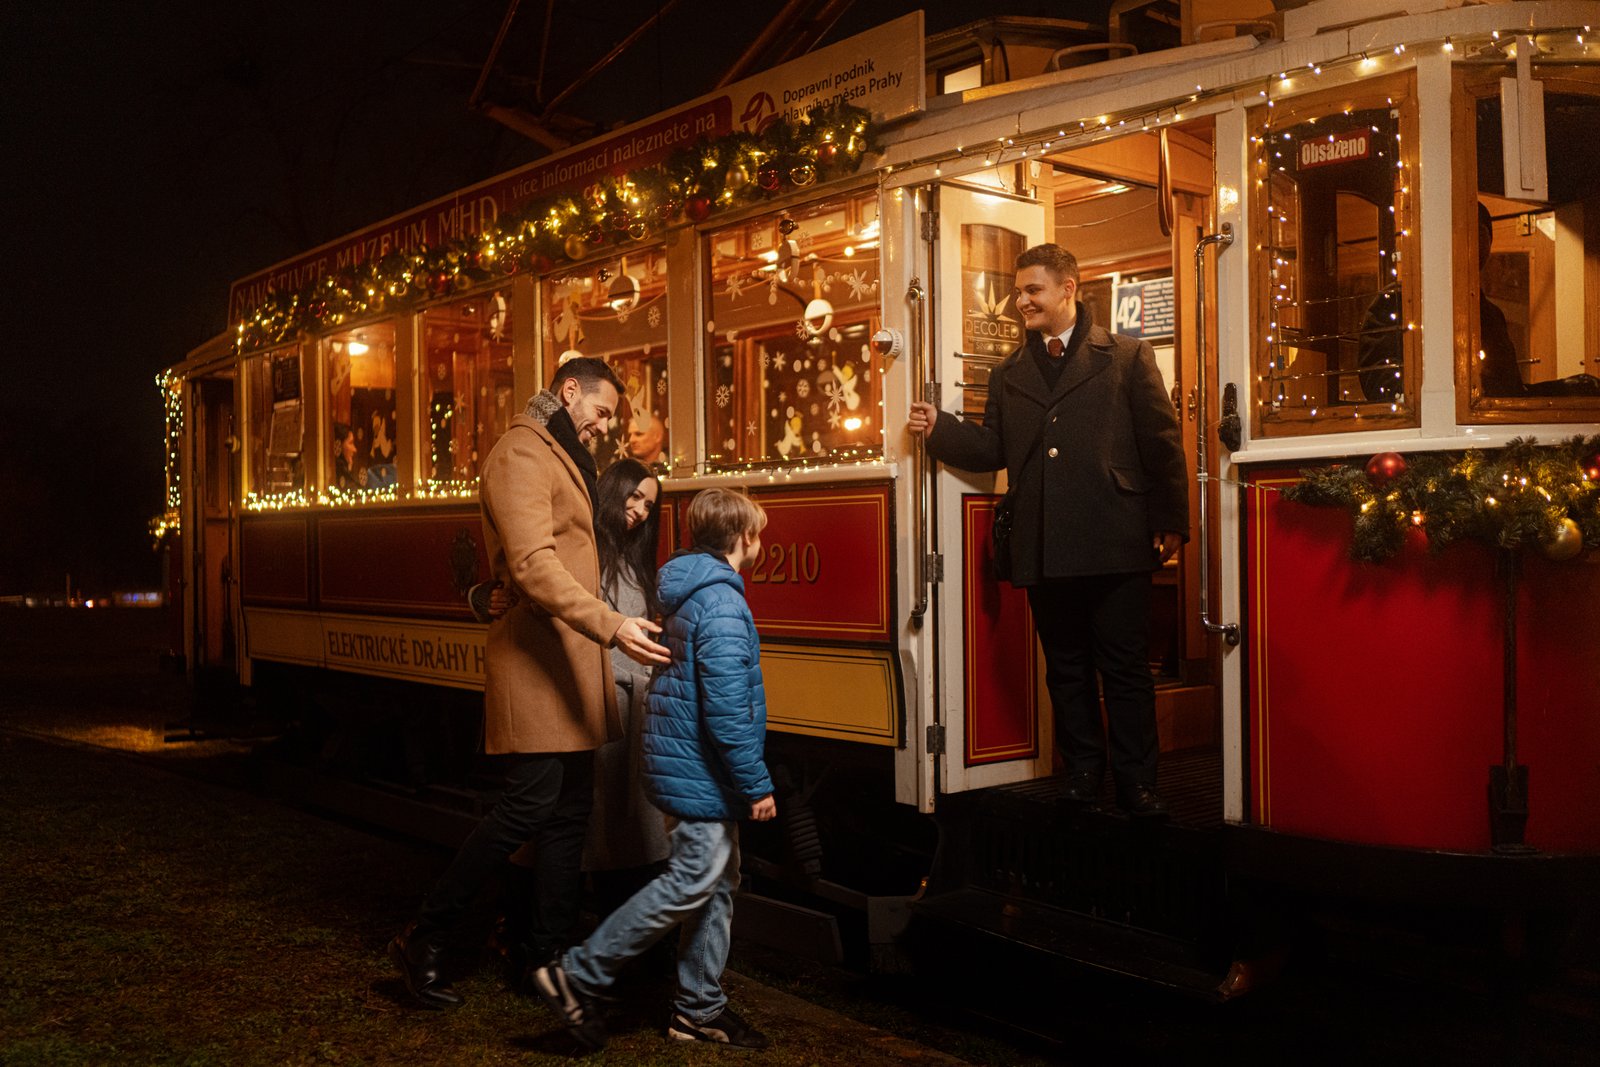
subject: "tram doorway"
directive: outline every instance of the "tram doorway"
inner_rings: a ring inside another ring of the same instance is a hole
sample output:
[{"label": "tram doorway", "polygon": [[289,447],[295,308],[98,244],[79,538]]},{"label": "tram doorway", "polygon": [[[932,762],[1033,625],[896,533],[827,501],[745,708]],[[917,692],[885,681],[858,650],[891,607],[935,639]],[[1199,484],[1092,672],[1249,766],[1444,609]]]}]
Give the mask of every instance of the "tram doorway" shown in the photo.
[{"label": "tram doorway", "polygon": [[[1214,159],[1212,123],[1206,120],[1053,154],[937,189],[938,239],[934,249],[934,379],[942,385],[942,407],[967,417],[982,418],[988,372],[1025,338],[1011,300],[1013,260],[1026,247],[1046,240],[1061,244],[1078,257],[1081,299],[1098,325],[1150,341],[1181,423],[1189,478],[1191,539],[1179,556],[1156,573],[1149,663],[1157,684],[1157,720],[1165,768],[1199,768],[1189,786],[1198,810],[1220,817],[1221,646],[1200,622],[1198,434],[1216,419],[1198,412],[1201,326],[1216,336],[1215,302],[1200,308],[1193,265],[1197,242],[1210,231]],[[1004,475],[977,475],[941,468],[935,478],[936,538],[945,563],[939,608],[939,699],[946,740],[938,790],[949,793],[1047,776],[1055,770],[1052,717],[1026,596],[988,576],[993,508],[1005,489]]]},{"label": "tram doorway", "polygon": [[234,417],[234,383],[231,376],[205,377],[194,380],[192,412],[196,423],[193,444],[191,492],[186,494],[192,508],[188,526],[195,531],[190,586],[197,600],[190,616],[196,629],[193,639],[193,661],[197,672],[212,669],[232,674],[238,666],[235,582],[234,512],[239,476],[239,450]]}]

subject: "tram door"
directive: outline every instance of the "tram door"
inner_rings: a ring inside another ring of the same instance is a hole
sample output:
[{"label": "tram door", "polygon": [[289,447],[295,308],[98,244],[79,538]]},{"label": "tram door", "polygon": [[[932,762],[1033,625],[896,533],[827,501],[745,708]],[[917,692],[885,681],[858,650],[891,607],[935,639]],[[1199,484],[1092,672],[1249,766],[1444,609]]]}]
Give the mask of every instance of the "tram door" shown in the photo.
[{"label": "tram door", "polygon": [[197,592],[193,613],[195,662],[197,669],[233,669],[237,664],[234,589],[235,558],[232,543],[233,517],[236,495],[238,454],[234,415],[234,391],[232,379],[204,378],[196,381],[193,410],[197,424],[192,438],[194,479],[192,527],[196,532],[191,585]]},{"label": "tram door", "polygon": [[[1042,671],[1025,594],[992,577],[990,538],[995,505],[1004,489],[1004,474],[976,474],[940,467],[934,477],[934,542],[943,562],[943,580],[938,587],[938,716],[945,733],[937,786],[941,792],[956,792],[1029,779],[1051,772],[1053,742]],[[1023,341],[1024,329],[1012,303],[1015,259],[1023,250],[1046,239],[1046,205],[1036,200],[975,186],[944,184],[936,187],[937,238],[932,247],[933,323],[930,370],[939,387],[938,406],[963,418],[982,419],[990,370]]]}]

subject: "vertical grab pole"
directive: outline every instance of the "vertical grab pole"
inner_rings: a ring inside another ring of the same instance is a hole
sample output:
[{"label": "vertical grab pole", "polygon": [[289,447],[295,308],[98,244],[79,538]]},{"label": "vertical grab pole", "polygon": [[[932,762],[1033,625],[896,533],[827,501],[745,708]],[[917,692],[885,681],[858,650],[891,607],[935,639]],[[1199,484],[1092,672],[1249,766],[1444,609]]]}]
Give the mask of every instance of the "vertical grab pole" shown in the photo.
[{"label": "vertical grab pole", "polygon": [[1207,330],[1206,317],[1205,250],[1211,243],[1226,248],[1234,242],[1231,223],[1223,223],[1219,233],[1202,236],[1195,248],[1196,316],[1198,363],[1197,405],[1199,413],[1197,433],[1197,478],[1199,490],[1199,531],[1200,609],[1202,627],[1209,634],[1223,634],[1228,646],[1237,646],[1241,640],[1237,623],[1216,623],[1210,618],[1210,573],[1208,505],[1210,480],[1207,453],[1207,445],[1210,429],[1206,394],[1207,370]]},{"label": "vertical grab pole", "polygon": [[[916,518],[914,536],[914,554],[918,585],[917,597],[910,611],[910,619],[913,625],[921,626],[929,604],[928,495],[928,463],[924,440],[915,441],[913,452],[913,489]],[[937,404],[933,385],[928,376],[925,336],[926,295],[919,278],[912,278],[907,291],[907,300],[912,306],[911,370],[919,400]]]}]

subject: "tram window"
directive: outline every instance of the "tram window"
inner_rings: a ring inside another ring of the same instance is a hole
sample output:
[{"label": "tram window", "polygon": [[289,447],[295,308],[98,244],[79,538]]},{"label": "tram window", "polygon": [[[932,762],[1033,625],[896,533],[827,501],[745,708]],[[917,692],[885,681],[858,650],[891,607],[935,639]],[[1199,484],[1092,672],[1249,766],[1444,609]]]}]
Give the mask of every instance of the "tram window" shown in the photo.
[{"label": "tram window", "polygon": [[1506,189],[1500,79],[1515,77],[1514,65],[1457,66],[1454,138],[1458,177],[1453,197],[1457,244],[1455,287],[1458,413],[1466,422],[1592,421],[1600,410],[1600,177],[1588,153],[1571,148],[1600,142],[1600,70],[1569,65],[1537,64],[1531,73],[1543,90],[1546,188],[1541,199],[1514,198]]},{"label": "tram window", "polygon": [[250,357],[245,366],[249,427],[249,489],[256,497],[278,497],[297,493],[305,488],[302,364],[299,346]]},{"label": "tram window", "polygon": [[630,456],[656,468],[668,466],[671,456],[668,419],[666,257],[660,249],[649,249],[575,267],[569,273],[548,275],[543,281],[543,343],[547,368],[575,354],[605,359],[625,386],[619,413],[607,435],[590,444],[602,471],[616,459]]},{"label": "tram window", "polygon": [[434,486],[469,483],[478,477],[479,464],[518,410],[513,393],[510,290],[504,289],[482,292],[430,308],[422,313],[423,377],[420,438],[429,442],[424,465],[424,480]]},{"label": "tram window", "polygon": [[1286,102],[1270,110],[1258,108],[1256,221],[1264,237],[1257,287],[1259,314],[1257,425],[1263,436],[1366,429],[1384,425],[1414,425],[1417,346],[1412,328],[1416,238],[1407,133],[1416,123],[1409,79],[1399,78]]},{"label": "tram window", "polygon": [[392,323],[378,323],[333,334],[322,341],[327,380],[326,404],[330,455],[328,468],[330,488],[346,492],[394,487],[398,480],[397,458],[399,429],[396,419],[395,384],[395,330]]},{"label": "tram window", "polygon": [[875,189],[760,216],[707,235],[706,456],[712,469],[842,462],[882,456],[881,361],[867,342],[881,322],[878,217]]}]

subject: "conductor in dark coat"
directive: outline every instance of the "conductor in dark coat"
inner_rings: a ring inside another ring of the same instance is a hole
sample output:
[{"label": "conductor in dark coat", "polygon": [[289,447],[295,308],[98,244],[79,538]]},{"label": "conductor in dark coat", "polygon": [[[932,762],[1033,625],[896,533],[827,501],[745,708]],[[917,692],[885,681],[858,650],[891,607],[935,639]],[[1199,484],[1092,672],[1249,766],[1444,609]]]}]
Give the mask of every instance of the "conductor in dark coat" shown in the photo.
[{"label": "conductor in dark coat", "polygon": [[908,428],[925,438],[929,454],[955,468],[973,471],[1005,470],[1016,493],[1011,545],[1012,584],[1027,590],[1046,663],[1046,676],[1067,773],[1065,797],[1086,804],[1098,799],[1106,760],[1098,697],[1103,685],[1118,803],[1133,816],[1163,817],[1167,807],[1155,789],[1158,745],[1148,647],[1152,571],[1174,555],[1188,536],[1188,499],[1180,427],[1149,343],[1108,333],[1077,300],[1078,272],[1075,256],[1054,243],[1028,248],[1017,260],[1014,301],[1029,331],[1026,342],[992,370],[983,423],[966,422],[925,403],[912,404]]}]

